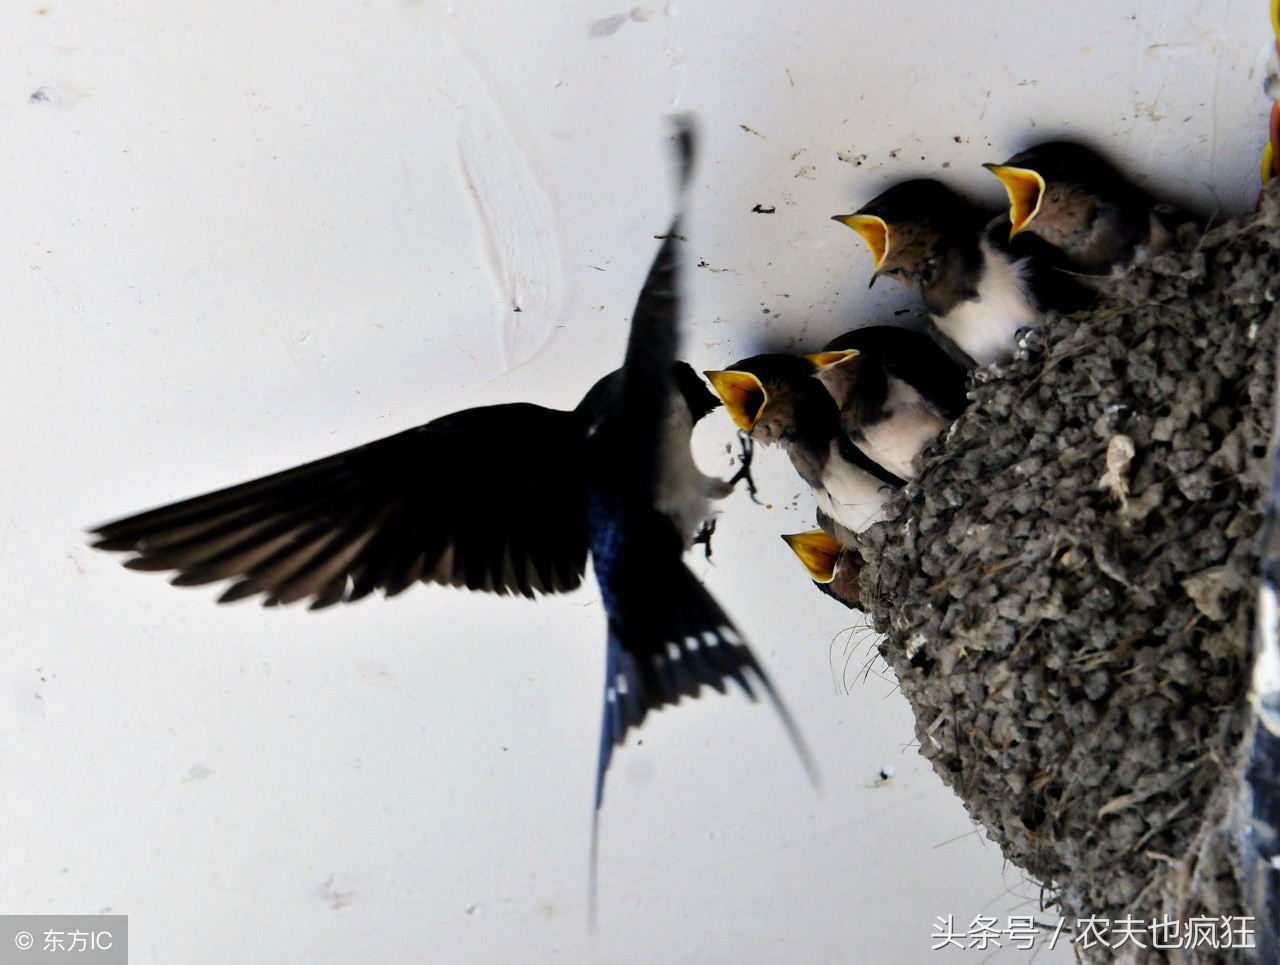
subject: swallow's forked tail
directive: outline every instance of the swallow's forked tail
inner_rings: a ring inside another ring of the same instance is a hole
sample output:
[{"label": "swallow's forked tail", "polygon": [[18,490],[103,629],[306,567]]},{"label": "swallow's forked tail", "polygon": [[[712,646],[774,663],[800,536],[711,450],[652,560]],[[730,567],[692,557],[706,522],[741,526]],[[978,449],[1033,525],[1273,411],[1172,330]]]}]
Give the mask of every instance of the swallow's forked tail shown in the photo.
[{"label": "swallow's forked tail", "polygon": [[673,558],[665,578],[648,580],[641,606],[624,608],[636,618],[630,621],[620,615],[611,616],[607,647],[605,693],[594,803],[590,879],[590,917],[594,926],[599,815],[603,798],[605,777],[615,747],[621,746],[630,730],[641,725],[650,711],[699,696],[704,686],[724,694],[729,679],[737,683],[754,702],[761,691],[773,706],[812,784],[820,785],[817,766],[791,714],[745,640],[713,597],[680,558]]}]

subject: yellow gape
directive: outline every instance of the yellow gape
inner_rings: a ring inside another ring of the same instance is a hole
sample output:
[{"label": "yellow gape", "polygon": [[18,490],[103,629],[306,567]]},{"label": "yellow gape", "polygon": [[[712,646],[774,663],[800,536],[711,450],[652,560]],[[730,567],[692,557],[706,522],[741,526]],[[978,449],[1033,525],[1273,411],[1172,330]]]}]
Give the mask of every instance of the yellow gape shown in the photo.
[{"label": "yellow gape", "polygon": [[890,233],[887,223],[875,215],[835,215],[833,219],[851,228],[863,238],[873,255],[874,269],[878,271],[883,264],[888,253],[890,244]]},{"label": "yellow gape", "polygon": [[829,583],[833,582],[836,563],[843,548],[841,544],[821,529],[802,533],[782,535],[782,538],[793,551],[805,567],[813,581],[820,583]]},{"label": "yellow gape", "polygon": [[723,402],[735,425],[743,431],[750,432],[769,397],[761,381],[751,373],[728,370],[703,372]]},{"label": "yellow gape", "polygon": [[991,164],[985,164],[986,168],[1001,181],[1006,190],[1010,203],[1011,228],[1009,237],[1012,238],[1025,228],[1040,210],[1044,192],[1045,184],[1043,177],[1035,170]]},{"label": "yellow gape", "polygon": [[[1275,94],[1280,94],[1277,90],[1273,95],[1269,124],[1269,136],[1263,152],[1260,175],[1262,183],[1266,184],[1275,176],[1278,145],[1280,141],[1280,102],[1274,99]],[[1280,61],[1280,0],[1271,0],[1270,10],[1273,29],[1276,40],[1277,61]]]}]

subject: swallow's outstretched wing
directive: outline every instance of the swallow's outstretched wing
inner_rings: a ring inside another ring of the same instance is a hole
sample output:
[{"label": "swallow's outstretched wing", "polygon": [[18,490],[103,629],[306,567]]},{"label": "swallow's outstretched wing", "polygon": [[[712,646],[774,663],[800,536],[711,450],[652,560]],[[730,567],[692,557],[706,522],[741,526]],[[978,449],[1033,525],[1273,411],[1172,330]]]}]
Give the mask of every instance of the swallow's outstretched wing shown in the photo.
[{"label": "swallow's outstretched wing", "polygon": [[522,403],[465,410],[375,442],[275,474],[96,527],[96,548],[135,553],[125,566],[141,570],[178,571],[172,583],[185,586],[232,580],[219,603],[262,594],[264,605],[286,604],[310,597],[312,609],[360,599],[377,589],[394,596],[419,580],[525,597],[573,589],[582,581],[587,553],[582,424],[578,414]]}]

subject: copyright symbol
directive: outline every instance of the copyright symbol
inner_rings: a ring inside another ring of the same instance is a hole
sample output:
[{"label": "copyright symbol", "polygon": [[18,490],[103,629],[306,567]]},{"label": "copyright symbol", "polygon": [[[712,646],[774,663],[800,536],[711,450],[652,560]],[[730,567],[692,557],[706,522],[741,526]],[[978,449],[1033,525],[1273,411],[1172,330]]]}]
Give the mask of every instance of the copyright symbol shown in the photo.
[{"label": "copyright symbol", "polygon": [[21,931],[16,934],[14,941],[17,948],[21,950],[29,950],[33,945],[34,939],[31,933],[25,931]]}]

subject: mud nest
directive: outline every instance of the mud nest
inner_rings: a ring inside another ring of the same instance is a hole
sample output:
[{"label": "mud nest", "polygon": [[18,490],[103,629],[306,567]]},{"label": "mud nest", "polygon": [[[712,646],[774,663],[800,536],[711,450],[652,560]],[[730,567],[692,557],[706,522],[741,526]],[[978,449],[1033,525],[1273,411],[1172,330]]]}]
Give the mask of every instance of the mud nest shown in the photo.
[{"label": "mud nest", "polygon": [[[1256,216],[1221,224],[1110,284],[1099,311],[1054,318],[1027,337],[1012,363],[977,375],[970,408],[924,458],[920,475],[895,499],[892,518],[863,533],[861,589],[881,650],[914,710],[921,751],[1009,859],[1039,880],[1064,916],[1118,919],[1243,915],[1227,815],[1237,800],[1252,643],[1261,501],[1266,487],[1280,290],[1280,192],[1272,191]],[[1165,961],[1164,952],[1138,952],[1135,961]],[[1200,961],[1226,961],[1224,951],[1206,950]]]}]

